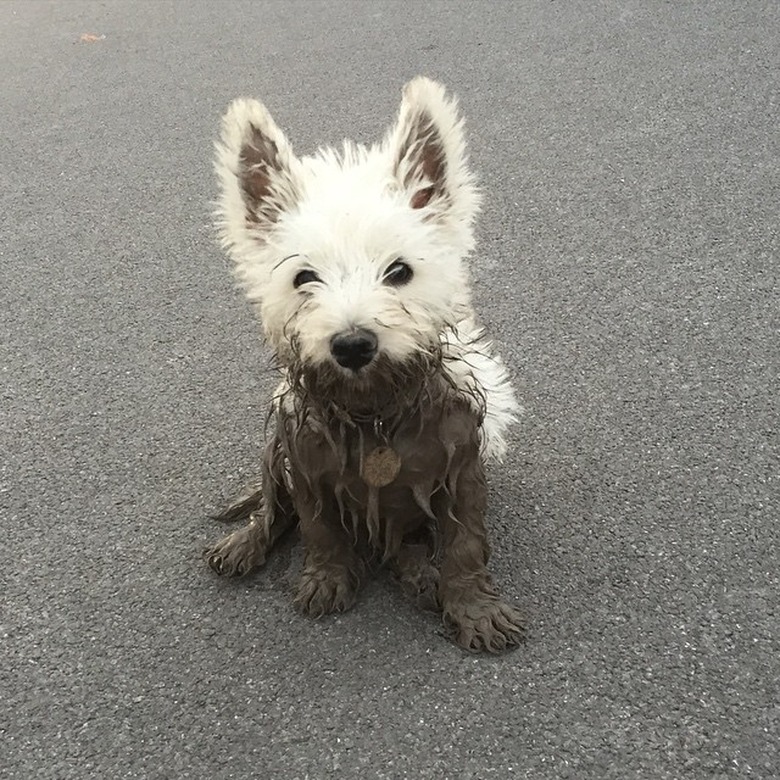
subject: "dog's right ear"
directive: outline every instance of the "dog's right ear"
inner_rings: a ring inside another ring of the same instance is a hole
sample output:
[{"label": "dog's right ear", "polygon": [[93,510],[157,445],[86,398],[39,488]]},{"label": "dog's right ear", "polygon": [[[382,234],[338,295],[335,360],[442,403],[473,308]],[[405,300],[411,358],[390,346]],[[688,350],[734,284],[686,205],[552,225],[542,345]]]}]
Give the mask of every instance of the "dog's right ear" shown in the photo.
[{"label": "dog's right ear", "polygon": [[229,246],[235,247],[247,240],[262,241],[281,213],[294,207],[300,198],[298,169],[299,164],[284,133],[278,128],[267,109],[258,101],[242,98],[232,102],[223,118],[221,137],[217,144],[216,169],[221,185],[218,214],[223,240]]}]

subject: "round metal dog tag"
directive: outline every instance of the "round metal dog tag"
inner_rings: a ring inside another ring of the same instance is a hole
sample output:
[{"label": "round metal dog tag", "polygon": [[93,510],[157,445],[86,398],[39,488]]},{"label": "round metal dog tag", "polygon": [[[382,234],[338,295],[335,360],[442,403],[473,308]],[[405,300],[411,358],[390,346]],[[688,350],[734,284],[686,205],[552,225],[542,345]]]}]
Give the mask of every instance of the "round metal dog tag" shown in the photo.
[{"label": "round metal dog tag", "polygon": [[392,483],[399,474],[401,467],[401,459],[398,453],[390,447],[380,446],[371,451],[363,460],[361,476],[365,483],[373,487],[383,487]]}]

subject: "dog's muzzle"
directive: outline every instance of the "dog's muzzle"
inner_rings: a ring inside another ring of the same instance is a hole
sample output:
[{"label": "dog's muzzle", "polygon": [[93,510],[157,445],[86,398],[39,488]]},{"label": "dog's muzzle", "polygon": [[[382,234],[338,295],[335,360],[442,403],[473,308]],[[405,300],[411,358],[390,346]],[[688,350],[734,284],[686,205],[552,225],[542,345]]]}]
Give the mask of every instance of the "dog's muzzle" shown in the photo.
[{"label": "dog's muzzle", "polygon": [[330,348],[332,356],[340,366],[356,371],[371,362],[377,353],[378,341],[377,336],[371,331],[364,329],[356,329],[338,334],[331,339]]}]

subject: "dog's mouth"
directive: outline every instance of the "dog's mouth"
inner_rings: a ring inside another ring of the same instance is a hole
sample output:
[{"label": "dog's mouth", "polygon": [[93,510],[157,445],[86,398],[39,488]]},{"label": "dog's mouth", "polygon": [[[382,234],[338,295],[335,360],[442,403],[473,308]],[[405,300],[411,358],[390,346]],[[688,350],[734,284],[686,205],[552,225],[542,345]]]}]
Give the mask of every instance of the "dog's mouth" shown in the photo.
[{"label": "dog's mouth", "polygon": [[305,395],[309,404],[322,407],[337,407],[352,416],[379,416],[394,415],[414,406],[440,364],[436,357],[425,353],[417,354],[401,362],[390,358],[383,352],[366,344],[359,343],[354,348],[350,345],[349,353],[340,360],[334,355],[332,360],[313,364],[298,364],[290,367],[289,372],[292,387],[298,392]]}]

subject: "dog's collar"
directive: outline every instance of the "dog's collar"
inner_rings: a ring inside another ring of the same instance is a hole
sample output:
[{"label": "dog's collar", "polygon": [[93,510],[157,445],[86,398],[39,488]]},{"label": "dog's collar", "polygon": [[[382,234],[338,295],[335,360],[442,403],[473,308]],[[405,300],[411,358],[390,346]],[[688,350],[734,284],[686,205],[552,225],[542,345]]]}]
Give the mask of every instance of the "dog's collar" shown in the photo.
[{"label": "dog's collar", "polygon": [[341,422],[355,428],[362,426],[370,426],[378,440],[387,443],[389,442],[393,435],[394,431],[384,418],[380,415],[374,414],[363,414],[352,412],[352,413],[332,403],[330,412]]}]

